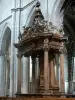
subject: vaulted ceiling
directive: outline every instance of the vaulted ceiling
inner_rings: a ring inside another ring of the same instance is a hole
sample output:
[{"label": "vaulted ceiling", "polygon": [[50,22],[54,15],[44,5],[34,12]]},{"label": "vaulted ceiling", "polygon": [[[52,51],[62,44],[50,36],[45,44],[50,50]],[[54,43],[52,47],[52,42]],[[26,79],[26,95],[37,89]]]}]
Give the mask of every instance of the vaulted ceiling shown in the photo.
[{"label": "vaulted ceiling", "polygon": [[75,0],[65,0],[65,1],[61,9],[62,10],[64,10],[64,16],[63,20],[64,30],[66,34],[66,36],[67,34],[69,38],[73,41],[75,41]]}]

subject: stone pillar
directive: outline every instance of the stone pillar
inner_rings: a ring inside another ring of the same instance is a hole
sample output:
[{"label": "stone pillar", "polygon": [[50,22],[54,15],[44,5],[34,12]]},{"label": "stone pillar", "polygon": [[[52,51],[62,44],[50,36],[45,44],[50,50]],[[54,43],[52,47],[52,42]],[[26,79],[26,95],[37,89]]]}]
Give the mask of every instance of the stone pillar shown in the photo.
[{"label": "stone pillar", "polygon": [[27,88],[28,86],[27,91],[28,89],[27,93],[30,93],[30,57],[28,57],[28,63],[27,61],[28,67],[27,65],[28,69],[28,77],[27,78],[28,80],[27,83],[28,81]]},{"label": "stone pillar", "polygon": [[[12,23],[11,36],[11,55],[10,68],[10,73],[11,71],[10,76],[10,96],[13,97],[14,95],[14,89],[17,89],[15,88],[17,87],[14,88],[14,73],[15,73],[16,73],[16,71],[16,70],[15,71],[15,72],[14,72],[14,68],[15,70],[16,68],[15,67],[16,60],[14,59],[18,58],[16,56],[15,48],[13,44],[13,42],[14,44],[16,39],[15,38],[15,30],[16,16],[16,12],[14,11],[12,11],[12,19],[11,23]],[[13,8],[15,9],[16,8],[15,5],[15,3],[16,5],[15,0],[13,0]],[[15,63],[14,64],[14,62],[15,62]],[[16,78],[16,75],[15,77]],[[16,80],[16,79],[15,79],[15,80]]]},{"label": "stone pillar", "polygon": [[56,66],[56,78],[59,84],[59,54],[55,54],[55,58]]},{"label": "stone pillar", "polygon": [[25,57],[23,57],[22,61],[22,65],[24,65],[20,68],[22,68],[22,87],[21,85],[22,89],[21,87],[21,93],[26,94],[28,94],[29,82],[29,58]]},{"label": "stone pillar", "polygon": [[31,93],[31,56],[29,56],[28,59],[28,67],[29,65],[28,70],[28,93]]},{"label": "stone pillar", "polygon": [[64,54],[62,52],[60,55],[60,92],[63,93],[65,92],[65,88],[64,81]]},{"label": "stone pillar", "polygon": [[37,56],[36,60],[36,64],[35,71],[35,82],[36,88],[36,92],[38,92],[39,79],[39,61]]},{"label": "stone pillar", "polygon": [[64,76],[65,84],[65,93],[68,93],[69,88],[68,84],[69,86],[68,82],[69,84],[68,77],[68,72],[69,74],[68,70],[69,66],[68,68],[68,55],[66,54],[64,54],[64,74],[65,78]]},{"label": "stone pillar", "polygon": [[21,82],[22,72],[22,68],[21,64],[23,63],[21,61],[22,55],[20,54],[17,55],[18,59],[18,72],[17,85],[17,93],[21,93]]},{"label": "stone pillar", "polygon": [[71,52],[68,52],[68,77],[69,85],[68,83],[69,88],[68,89],[68,93],[71,94],[73,93],[73,72],[74,68],[73,70],[74,66],[74,57],[73,59],[74,54],[73,53],[72,55],[73,51],[69,51]]},{"label": "stone pillar", "polygon": [[6,59],[6,95],[8,96],[9,95],[9,91],[10,81],[10,63],[9,59]]},{"label": "stone pillar", "polygon": [[34,57],[32,57],[32,92],[35,93],[36,92],[35,88],[36,89],[35,85],[36,87],[35,82],[36,84],[35,80],[36,82],[35,77],[35,68],[36,58]]},{"label": "stone pillar", "polygon": [[5,75],[5,66],[6,68],[5,63],[5,56],[4,55],[0,55],[0,96],[6,96],[5,92],[6,90]]},{"label": "stone pillar", "polygon": [[48,93],[49,91],[49,69],[48,56],[48,45],[49,41],[50,40],[46,39],[44,41],[44,85],[45,93]]},{"label": "stone pillar", "polygon": [[18,63],[16,55],[17,54],[17,50],[14,46],[13,43],[17,43],[18,42],[18,38],[20,30],[20,21],[21,17],[20,19],[21,13],[20,9],[17,9],[19,10],[16,9],[21,7],[21,0],[12,0],[14,1],[13,4],[14,2],[12,9],[11,8],[12,14],[12,26],[11,39],[11,59],[10,72],[11,72],[10,75],[10,96],[12,96],[12,97],[16,95],[14,95],[17,89],[17,83],[16,85],[17,81],[17,65]]}]

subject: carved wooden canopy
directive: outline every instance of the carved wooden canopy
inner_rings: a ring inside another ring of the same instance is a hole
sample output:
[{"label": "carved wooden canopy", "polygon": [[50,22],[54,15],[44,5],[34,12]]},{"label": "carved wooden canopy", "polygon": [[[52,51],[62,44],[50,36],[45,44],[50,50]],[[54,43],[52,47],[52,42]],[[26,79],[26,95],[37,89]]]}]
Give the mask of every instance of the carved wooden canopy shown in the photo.
[{"label": "carved wooden canopy", "polygon": [[62,42],[63,40],[63,35],[60,35],[59,30],[54,26],[53,26],[51,22],[49,23],[46,21],[45,21],[43,16],[41,12],[41,9],[38,7],[40,7],[40,3],[38,1],[36,4],[35,12],[35,16],[33,24],[34,25],[24,28],[24,32],[23,32],[21,36],[20,34],[20,38],[18,43],[14,44],[15,47],[18,48],[18,52],[26,56],[37,55],[43,51],[44,45],[44,40],[47,39],[49,40],[48,46],[49,50],[54,50],[59,51],[60,48],[63,48]]}]

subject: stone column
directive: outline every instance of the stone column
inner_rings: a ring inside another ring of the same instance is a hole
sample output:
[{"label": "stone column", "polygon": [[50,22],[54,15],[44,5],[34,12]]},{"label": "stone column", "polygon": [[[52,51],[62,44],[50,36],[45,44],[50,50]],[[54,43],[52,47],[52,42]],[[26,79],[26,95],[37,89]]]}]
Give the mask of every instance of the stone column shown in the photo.
[{"label": "stone column", "polygon": [[13,4],[14,2],[12,9],[11,8],[12,14],[12,26],[11,39],[11,59],[10,72],[11,72],[10,75],[10,96],[12,96],[12,97],[16,95],[14,95],[17,89],[17,83],[16,85],[17,81],[17,65],[18,63],[16,55],[17,54],[17,50],[14,46],[13,43],[17,43],[18,42],[18,38],[20,31],[20,24],[21,14],[21,10],[20,9],[16,10],[18,9],[16,8],[21,8],[21,0],[12,0],[14,1]]},{"label": "stone column", "polygon": [[[16,40],[15,37],[16,36],[15,34],[17,33],[15,32],[15,23],[16,23],[16,12],[15,11],[12,11],[12,21],[11,21],[11,24],[12,24],[12,29],[11,29],[11,61],[10,61],[10,71],[11,73],[10,73],[10,92],[9,93],[10,93],[10,95],[12,97],[14,96],[14,89],[16,89],[16,87],[14,88],[14,76],[15,76],[15,78],[17,77],[13,74],[16,73],[16,70],[15,70],[16,68],[15,67],[16,60],[15,60],[17,57],[16,57],[16,51],[15,51],[15,48],[14,46],[13,43],[15,43],[15,40]],[[17,8],[15,6],[16,5],[16,1],[15,0],[13,0],[13,7],[14,9]],[[14,62],[15,62],[15,63]],[[15,71],[15,72],[14,71]],[[15,79],[16,80],[16,79]]]},{"label": "stone column", "polygon": [[10,81],[10,75],[9,77],[10,73],[10,62],[8,58],[6,60],[6,95],[8,96],[9,95],[9,91]]},{"label": "stone column", "polygon": [[28,94],[29,82],[29,58],[25,57],[23,57],[22,60],[22,65],[24,65],[20,68],[22,68],[22,87],[21,85],[22,89],[21,87],[21,93],[26,94]]},{"label": "stone column", "polygon": [[68,82],[69,84],[68,77],[68,72],[69,74],[68,70],[69,66],[68,68],[68,55],[66,54],[64,54],[64,72],[65,80],[64,78],[65,82],[65,93],[68,93],[69,88],[68,84],[69,86]]},{"label": "stone column", "polygon": [[44,85],[45,93],[48,93],[49,91],[49,69],[48,56],[48,45],[49,41],[50,40],[46,39],[44,41]]},{"label": "stone column", "polygon": [[28,60],[28,93],[31,93],[31,67],[30,69],[31,65],[31,57],[29,55]]},{"label": "stone column", "polygon": [[35,73],[35,82],[36,88],[36,92],[38,92],[38,87],[39,75],[39,61],[37,56],[36,60],[36,64],[35,71],[36,75]]},{"label": "stone column", "polygon": [[63,93],[65,92],[64,79],[64,54],[62,52],[60,55],[60,92]]},{"label": "stone column", "polygon": [[36,90],[34,89],[36,89],[35,84],[35,65],[36,61],[35,63],[36,59],[35,57],[32,57],[32,91],[34,94]]},{"label": "stone column", "polygon": [[55,54],[55,58],[56,66],[56,78],[59,84],[59,54]]},{"label": "stone column", "polygon": [[28,63],[27,61],[28,67],[27,65],[28,69],[28,78],[27,76],[28,81],[26,82],[28,82],[27,86],[28,86],[27,90],[28,88],[28,93],[30,93],[30,57],[28,57]]},{"label": "stone column", "polygon": [[0,96],[6,96],[5,92],[6,90],[5,75],[5,66],[6,68],[5,63],[5,56],[4,55],[0,55]]},{"label": "stone column", "polygon": [[20,54],[17,55],[18,59],[18,72],[17,85],[17,93],[21,93],[21,80],[22,74],[21,71],[22,73],[22,68],[21,64],[23,63],[21,61],[22,55]]}]

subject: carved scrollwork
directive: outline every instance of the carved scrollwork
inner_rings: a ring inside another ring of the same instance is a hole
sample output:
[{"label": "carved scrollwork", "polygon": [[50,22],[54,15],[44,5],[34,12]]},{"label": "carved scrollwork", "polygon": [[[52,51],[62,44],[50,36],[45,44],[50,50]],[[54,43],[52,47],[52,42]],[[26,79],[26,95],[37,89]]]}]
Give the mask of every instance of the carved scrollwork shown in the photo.
[{"label": "carved scrollwork", "polygon": [[25,28],[24,26],[24,31],[22,35],[22,39],[26,39],[30,38],[39,34],[48,33],[59,33],[59,31],[50,21],[49,23],[46,21],[45,21],[40,8],[40,3],[38,2],[36,3],[35,14],[34,21],[32,25],[28,27]]},{"label": "carved scrollwork", "polygon": [[26,27],[25,29],[24,27],[24,31],[22,35],[22,39],[25,38],[30,37],[32,35],[33,31],[34,30],[30,27]]},{"label": "carved scrollwork", "polygon": [[[44,28],[43,21],[39,20],[36,21],[38,22],[35,21],[33,29],[34,29],[34,33],[43,33],[44,32]],[[36,20],[36,19],[35,18],[35,20]]]}]

